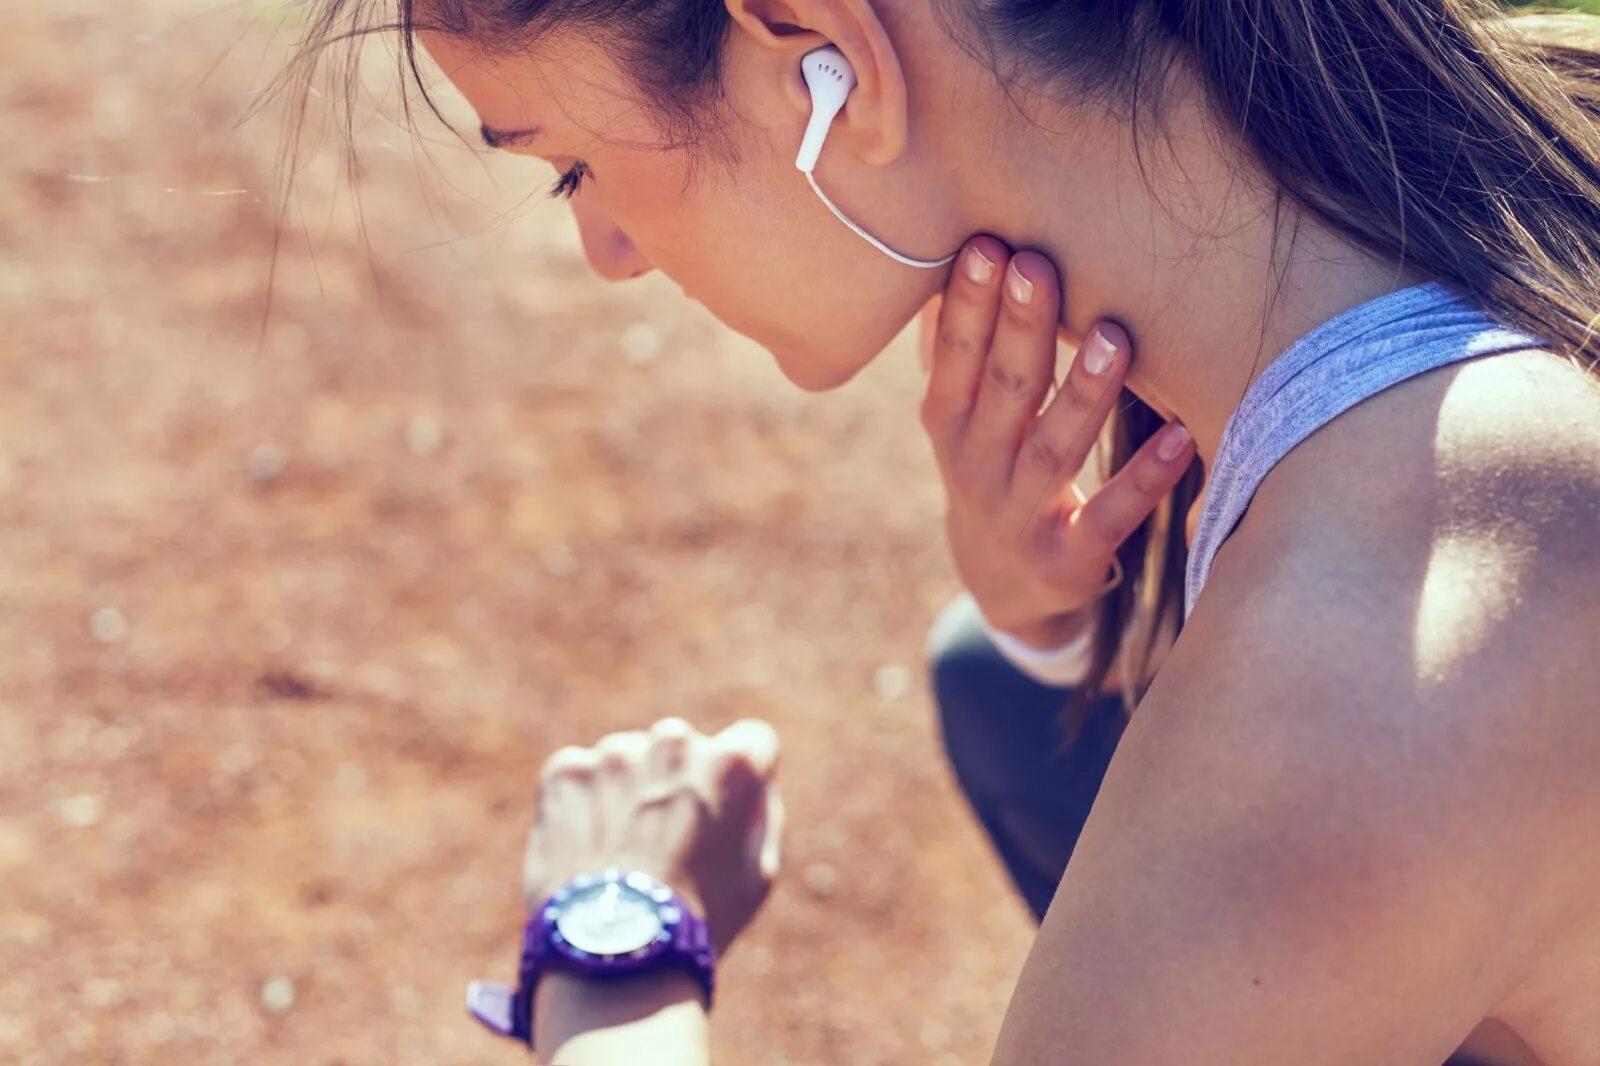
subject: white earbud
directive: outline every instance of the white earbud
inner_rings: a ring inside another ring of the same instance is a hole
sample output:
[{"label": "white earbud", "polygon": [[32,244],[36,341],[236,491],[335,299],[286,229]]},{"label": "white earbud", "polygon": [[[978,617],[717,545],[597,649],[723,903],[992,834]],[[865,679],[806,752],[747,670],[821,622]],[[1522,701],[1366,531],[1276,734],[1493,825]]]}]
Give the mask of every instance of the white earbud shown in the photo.
[{"label": "white earbud", "polygon": [[813,191],[837,218],[861,238],[888,257],[904,265],[927,269],[938,268],[953,261],[955,253],[937,260],[920,260],[898,253],[868,233],[845,215],[820,188],[813,173],[832,123],[857,83],[853,70],[841,52],[831,45],[807,53],[802,60],[802,74],[811,95],[811,114],[796,159],[796,168],[804,173]]},{"label": "white earbud", "polygon": [[796,169],[809,174],[814,170],[832,122],[844,105],[850,92],[856,87],[857,82],[852,69],[841,52],[833,45],[807,53],[802,60],[802,73],[811,95],[811,115],[796,160]]}]

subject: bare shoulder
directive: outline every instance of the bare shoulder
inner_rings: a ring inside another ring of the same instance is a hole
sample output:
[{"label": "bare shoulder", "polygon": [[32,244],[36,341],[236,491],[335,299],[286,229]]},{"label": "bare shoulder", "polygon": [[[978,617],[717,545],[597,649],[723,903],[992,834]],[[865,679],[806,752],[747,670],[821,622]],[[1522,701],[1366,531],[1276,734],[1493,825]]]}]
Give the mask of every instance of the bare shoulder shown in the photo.
[{"label": "bare shoulder", "polygon": [[1387,617],[1409,629],[1420,683],[1441,683],[1493,674],[1527,685],[1577,668],[1600,684],[1600,658],[1579,654],[1600,615],[1600,380],[1546,353],[1516,353],[1444,368],[1387,390],[1339,417],[1290,453],[1264,483],[1228,551],[1242,578],[1246,556],[1258,559],[1252,581],[1274,571],[1274,559],[1311,569],[1303,578],[1371,622]]},{"label": "bare shoulder", "polygon": [[[1600,715],[1594,712],[1600,665],[1592,640],[1600,619],[1600,389],[1593,377],[1546,353],[1519,353],[1441,369],[1386,391],[1335,420],[1293,451],[1265,482],[1245,520],[1217,558],[1203,601],[1215,624],[1195,627],[1186,656],[1193,663],[1221,654],[1259,673],[1256,681],[1314,716],[1343,690],[1336,713],[1375,749],[1381,737],[1408,746],[1414,786],[1437,788],[1440,795],[1491,794],[1531,819],[1565,809],[1558,823],[1571,826],[1578,809],[1600,812]],[[1543,813],[1528,804],[1530,788],[1551,807]]]},{"label": "bare shoulder", "polygon": [[1216,560],[1205,591],[1132,720],[1021,978],[995,1061],[1043,1062],[1038,1049],[1072,1045],[1084,1061],[1230,1063],[1440,1062],[1484,1018],[1501,1019],[1533,1046],[1593,1046],[1593,976],[1584,949],[1564,957],[1555,945],[1600,943],[1592,886],[1600,869],[1592,827],[1600,816],[1600,716],[1592,712],[1600,661],[1589,646],[1600,588],[1594,551],[1600,475],[1600,392],[1548,357],[1528,356],[1430,374],[1378,396],[1316,433],[1277,468]]}]

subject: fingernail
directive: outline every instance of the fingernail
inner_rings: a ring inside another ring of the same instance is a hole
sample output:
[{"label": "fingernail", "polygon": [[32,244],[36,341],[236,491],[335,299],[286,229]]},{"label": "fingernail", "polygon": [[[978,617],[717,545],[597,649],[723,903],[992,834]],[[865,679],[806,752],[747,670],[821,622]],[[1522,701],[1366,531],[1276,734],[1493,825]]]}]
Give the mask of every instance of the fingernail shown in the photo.
[{"label": "fingernail", "polygon": [[1188,430],[1182,424],[1170,424],[1163,432],[1163,437],[1157,446],[1157,456],[1163,461],[1171,461],[1177,459],[1187,448],[1192,438]]},{"label": "fingernail", "polygon": [[1031,301],[1034,286],[1031,281],[1024,277],[1013,264],[1007,273],[1007,285],[1010,296],[1016,302],[1020,304],[1027,304]]},{"label": "fingernail", "polygon": [[964,271],[969,280],[976,284],[987,284],[992,278],[995,271],[995,264],[984,255],[977,246],[971,246],[967,251],[963,260]]},{"label": "fingernail", "polygon": [[1092,375],[1104,374],[1111,366],[1119,349],[1100,330],[1095,329],[1084,345],[1083,354],[1085,369]]}]

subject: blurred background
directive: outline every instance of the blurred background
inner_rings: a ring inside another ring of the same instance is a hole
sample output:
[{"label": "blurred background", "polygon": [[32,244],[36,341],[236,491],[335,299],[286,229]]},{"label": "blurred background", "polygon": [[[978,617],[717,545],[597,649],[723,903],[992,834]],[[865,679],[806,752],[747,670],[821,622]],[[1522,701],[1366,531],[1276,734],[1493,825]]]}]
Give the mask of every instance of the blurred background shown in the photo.
[{"label": "blurred background", "polygon": [[768,717],[782,731],[791,827],[784,876],[766,911],[726,962],[715,1026],[719,1061],[746,1064],[958,1064],[985,1060],[1030,928],[956,794],[938,748],[920,657],[926,626],[956,588],[942,545],[940,489],[915,417],[921,378],[907,337],[842,393],[810,398],[660,278],[611,287],[589,276],[565,207],[542,198],[548,167],[461,146],[428,122],[415,140],[402,121],[387,44],[375,44],[356,132],[358,201],[350,197],[341,135],[314,99],[295,197],[277,201],[281,111],[245,120],[297,34],[292,6],[212,0],[26,0],[8,5],[0,49],[0,741],[0,1063],[432,1063],[524,1061],[463,1016],[462,989],[471,977],[512,977],[521,921],[518,873],[537,767],[551,749],[677,713],[710,730],[746,714]]},{"label": "blurred background", "polygon": [[843,392],[807,397],[660,277],[611,287],[588,275],[566,207],[542,198],[548,167],[458,144],[435,122],[406,128],[388,41],[370,45],[350,179],[340,125],[313,98],[294,197],[278,199],[283,113],[250,114],[297,35],[295,7],[265,0],[22,0],[8,5],[0,51],[0,721],[0,1063],[437,1063],[522,1061],[516,1049],[480,1033],[460,1008],[469,978],[511,978],[522,918],[517,874],[538,765],[552,749],[677,713],[710,730],[747,714],[769,718],[782,732],[791,829],[780,887],[724,968],[715,1029],[719,1061],[744,1064],[961,1064],[985,1061],[1031,928],[955,793],[938,747],[920,653],[928,623],[956,588],[942,545],[940,488],[915,418],[921,378],[907,337]]}]

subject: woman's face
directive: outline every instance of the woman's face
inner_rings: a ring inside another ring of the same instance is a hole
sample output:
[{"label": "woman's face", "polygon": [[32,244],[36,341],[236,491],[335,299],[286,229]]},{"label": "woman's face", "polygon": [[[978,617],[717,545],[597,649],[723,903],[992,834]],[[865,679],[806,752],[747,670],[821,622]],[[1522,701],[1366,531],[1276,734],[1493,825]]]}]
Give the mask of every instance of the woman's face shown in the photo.
[{"label": "woman's face", "polygon": [[[725,103],[711,118],[712,132],[686,145],[669,143],[658,110],[646,104],[597,43],[554,34],[515,54],[495,54],[455,37],[423,31],[420,41],[477,112],[491,146],[544,159],[579,185],[571,201],[589,263],[604,278],[621,281],[659,268],[725,323],[770,349],[786,377],[805,389],[820,390],[842,385],[876,355],[942,286],[947,271],[911,268],[895,263],[860,240],[827,212],[792,163],[810,110],[797,63],[732,33],[724,54],[722,91]],[[888,165],[870,166],[854,151],[848,110],[835,124],[817,170],[818,180],[838,204],[876,235],[909,254],[935,258],[951,251],[965,234],[954,222],[953,194],[910,179],[915,164],[907,152]]]}]

